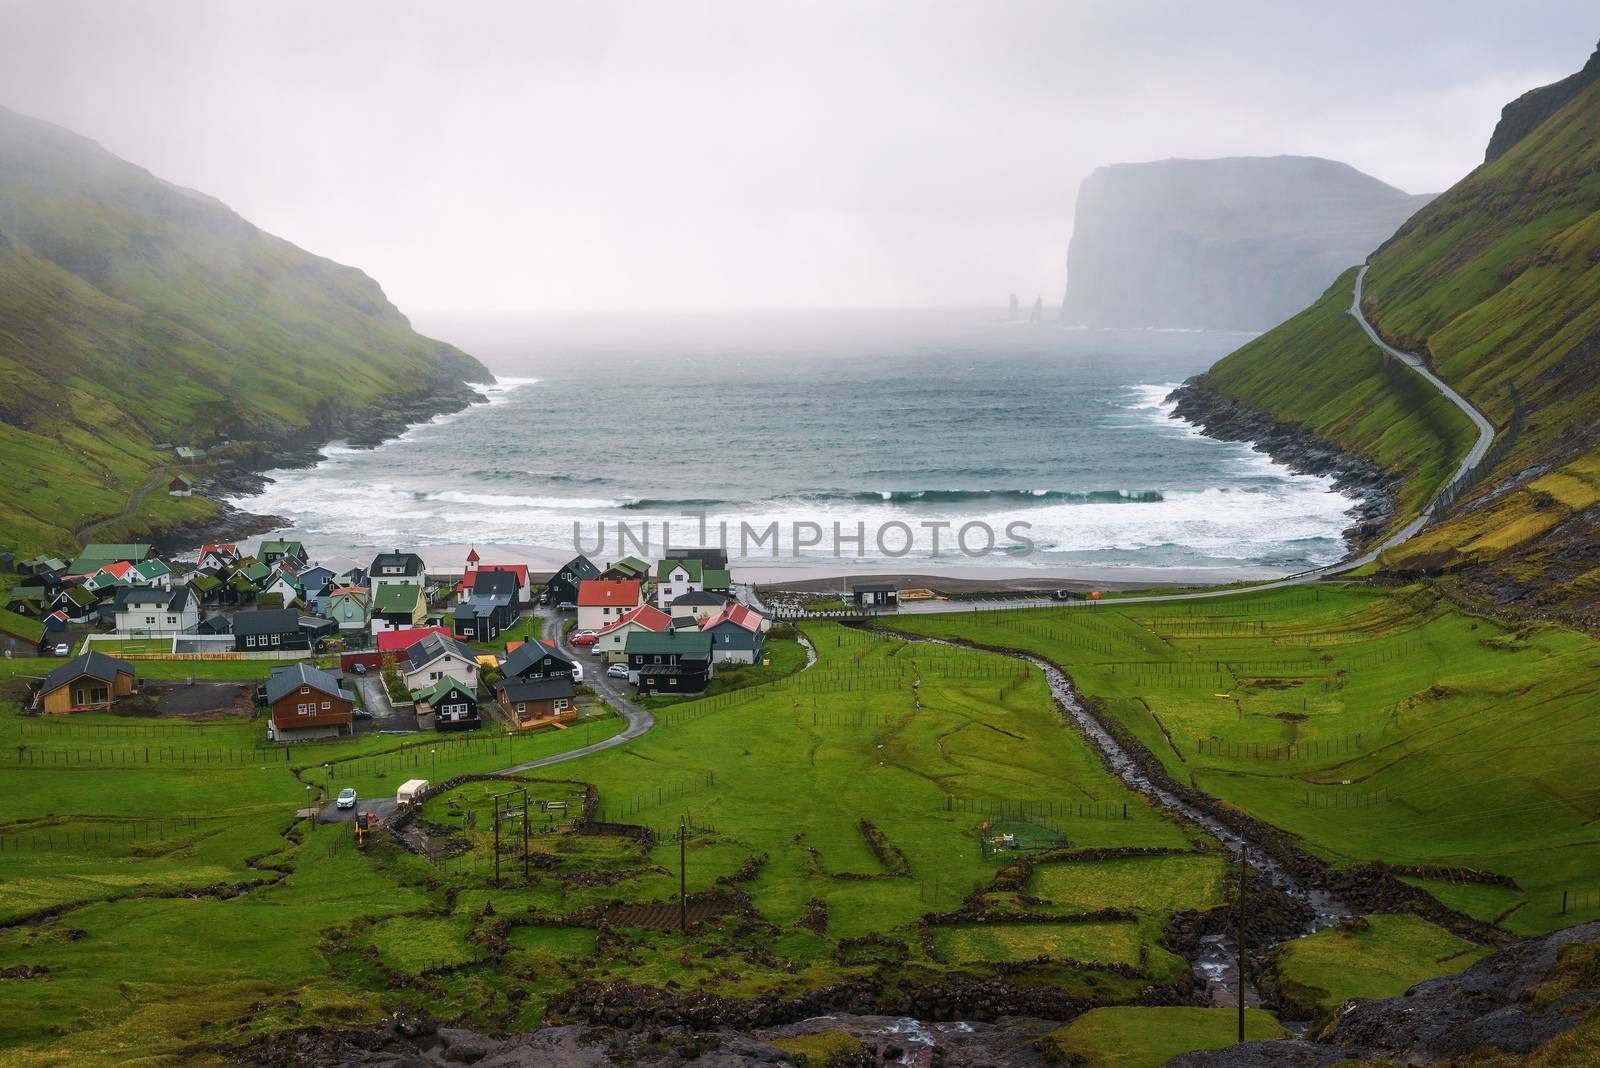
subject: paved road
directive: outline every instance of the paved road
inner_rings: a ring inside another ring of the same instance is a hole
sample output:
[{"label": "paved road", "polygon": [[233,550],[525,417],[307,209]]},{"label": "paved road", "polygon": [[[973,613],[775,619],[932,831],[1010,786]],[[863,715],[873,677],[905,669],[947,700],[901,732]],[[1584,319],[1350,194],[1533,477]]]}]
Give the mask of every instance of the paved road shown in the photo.
[{"label": "paved road", "polygon": [[362,699],[363,705],[371,715],[372,730],[415,731],[419,729],[418,720],[414,708],[396,709],[390,699],[380,674],[348,675],[355,685]]},{"label": "paved road", "polygon": [[604,674],[604,661],[585,652],[580,653],[565,642],[564,618],[553,606],[540,606],[535,610],[543,621],[543,632],[546,637],[554,636],[562,651],[578,660],[584,667],[584,683],[622,715],[628,724],[623,731],[602,741],[507,768],[501,772],[520,772],[547,766],[618,746],[649,732],[655,726],[655,718],[649,711],[636,704],[628,694],[626,680],[612,679]]}]

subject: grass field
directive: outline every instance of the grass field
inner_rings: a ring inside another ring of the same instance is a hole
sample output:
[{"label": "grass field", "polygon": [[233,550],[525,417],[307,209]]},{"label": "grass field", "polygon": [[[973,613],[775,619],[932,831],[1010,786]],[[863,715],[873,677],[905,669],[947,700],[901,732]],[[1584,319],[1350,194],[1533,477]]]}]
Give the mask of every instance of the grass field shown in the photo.
[{"label": "grass field", "polygon": [[[900,618],[892,625],[906,631],[1037,652],[1064,666],[1083,692],[1119,720],[1178,778],[1299,836],[1307,849],[1337,864],[1371,861],[1487,869],[1516,879],[1518,891],[1448,890],[1439,896],[1516,931],[1535,933],[1600,915],[1600,857],[1592,848],[1592,822],[1600,812],[1600,788],[1590,774],[1600,742],[1600,722],[1590,713],[1600,686],[1600,647],[1585,635],[1553,625],[1508,626],[1459,611],[1421,587],[1389,591],[1355,586],[1281,590],[1211,601]],[[1561,913],[1562,890],[1573,890],[1569,912]]]},{"label": "grass field", "polygon": [[[816,622],[805,627],[819,660],[732,690],[658,709],[658,729],[625,745],[508,782],[469,782],[428,803],[417,826],[423,856],[380,840],[363,854],[343,828],[294,822],[307,796],[353,784],[365,797],[390,792],[401,779],[488,771],[600,738],[623,724],[612,715],[558,735],[395,738],[377,735],[280,749],[261,747],[259,722],[157,723],[106,714],[29,721],[4,708],[0,745],[27,745],[21,763],[0,762],[0,787],[11,800],[0,828],[0,895],[8,919],[62,909],[55,923],[0,930],[0,965],[47,964],[49,981],[12,983],[0,1015],[0,1059],[110,1060],[287,1026],[368,1019],[410,1005],[500,1031],[533,1026],[577,975],[741,998],[792,995],[874,973],[891,989],[981,976],[1115,1005],[1184,977],[1188,967],[1160,943],[1173,912],[1222,904],[1226,875],[1222,853],[1128,790],[1056,709],[1040,672],[1012,658]],[[903,628],[1035,650],[1057,660],[1179,776],[1294,833],[1335,864],[1373,859],[1504,872],[1518,890],[1421,873],[1410,878],[1454,907],[1528,931],[1560,925],[1559,888],[1600,883],[1585,840],[1591,797],[1580,775],[1600,731],[1581,714],[1598,665],[1592,641],[1559,628],[1513,630],[1460,613],[1424,591],[1330,587],[1169,606],[1125,606],[901,618]],[[1283,979],[1318,1008],[1466,965],[1476,950],[1411,917],[1375,917],[1365,933],[1326,932],[1284,950]],[[1227,1039],[1229,1020],[1134,1008],[1080,1019],[1057,1034],[1064,1048],[1117,1048],[1127,1065]],[[680,818],[688,822],[686,879],[699,922],[688,934],[660,927],[676,917]],[[654,840],[568,829],[590,786],[600,819],[653,829]],[[263,665],[147,662],[152,672],[259,676]],[[522,790],[533,801],[566,801],[566,812],[531,812],[523,860]],[[198,982],[215,991],[204,1013],[187,996]],[[1039,850],[988,848],[1001,831]],[[502,813],[499,884],[493,859],[495,812]],[[34,674],[42,662],[10,661],[0,672]],[[505,997],[507,974],[527,996]]]},{"label": "grass field", "polygon": [[1277,968],[1284,997],[1305,1015],[1327,1016],[1353,998],[1396,997],[1423,980],[1461,972],[1489,952],[1413,915],[1377,915],[1334,927],[1280,946]]},{"label": "grass field", "polygon": [[[1143,1008],[1113,1007],[1092,1010],[1048,1036],[1068,1062],[1092,1065],[1096,1068],[1157,1068],[1176,1055],[1193,1050],[1222,1048],[1234,1044],[1237,1032],[1237,1017],[1233,1010],[1184,1007]],[[1249,1010],[1246,1015],[1246,1038],[1251,1041],[1284,1037],[1286,1032],[1269,1013],[1258,1010]]]}]

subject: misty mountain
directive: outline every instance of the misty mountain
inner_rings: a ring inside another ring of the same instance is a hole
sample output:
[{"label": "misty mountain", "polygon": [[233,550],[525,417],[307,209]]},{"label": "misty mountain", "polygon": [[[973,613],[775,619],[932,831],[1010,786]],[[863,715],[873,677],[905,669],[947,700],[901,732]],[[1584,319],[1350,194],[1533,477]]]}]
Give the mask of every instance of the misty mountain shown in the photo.
[{"label": "misty mountain", "polygon": [[0,457],[7,514],[0,521],[0,543],[59,546],[86,519],[118,513],[155,467],[173,459],[162,444],[190,444],[250,467],[286,445],[300,448],[387,424],[396,414],[462,407],[472,396],[462,383],[490,378],[484,366],[453,346],[418,335],[370,277],[263,232],[211,197],[168,183],[62,128],[0,108]]},{"label": "misty mountain", "polygon": [[1098,169],[1080,185],[1061,318],[1094,326],[1265,330],[1313,301],[1345,268],[1362,261],[1431,197],[1410,195],[1339,162],[1312,157],[1275,156],[1119,164]]}]

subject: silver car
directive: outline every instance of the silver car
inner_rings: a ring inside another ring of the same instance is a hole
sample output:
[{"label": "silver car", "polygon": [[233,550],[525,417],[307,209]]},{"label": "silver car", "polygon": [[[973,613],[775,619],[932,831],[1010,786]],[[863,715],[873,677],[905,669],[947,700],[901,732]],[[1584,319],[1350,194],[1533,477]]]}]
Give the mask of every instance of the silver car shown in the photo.
[{"label": "silver car", "polygon": [[357,803],[357,792],[352,788],[343,788],[337,796],[335,803],[337,808],[342,809],[354,809]]}]

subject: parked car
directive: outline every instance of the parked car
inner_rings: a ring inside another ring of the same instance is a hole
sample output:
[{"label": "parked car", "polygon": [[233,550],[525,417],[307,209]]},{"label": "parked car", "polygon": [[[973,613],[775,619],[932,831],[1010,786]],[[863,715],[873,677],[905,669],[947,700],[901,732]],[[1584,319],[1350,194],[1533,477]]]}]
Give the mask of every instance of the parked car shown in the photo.
[{"label": "parked car", "polygon": [[336,807],[340,809],[354,809],[357,803],[357,794],[355,789],[347,787],[341,790],[336,799]]},{"label": "parked car", "polygon": [[357,675],[364,675],[368,672],[365,664],[358,662],[352,666],[352,672]]},{"label": "parked car", "polygon": [[582,664],[575,664],[573,666],[572,680],[576,683],[584,681],[584,669]]},{"label": "parked car", "polygon": [[595,632],[586,630],[574,632],[569,639],[570,644],[577,646],[592,646],[597,640],[597,636]]},{"label": "parked car", "polygon": [[373,719],[372,713],[365,708],[357,707],[352,709],[352,718],[359,720]]},{"label": "parked car", "polygon": [[574,602],[564,601],[559,603],[557,607],[559,612],[575,612],[577,607]]},{"label": "parked car", "polygon": [[54,655],[60,657],[70,656],[71,646],[67,643],[57,643],[54,648]]},{"label": "parked car", "polygon": [[606,673],[608,677],[624,679],[628,679],[629,673],[628,668],[626,664],[618,663],[610,665],[607,669]]}]

